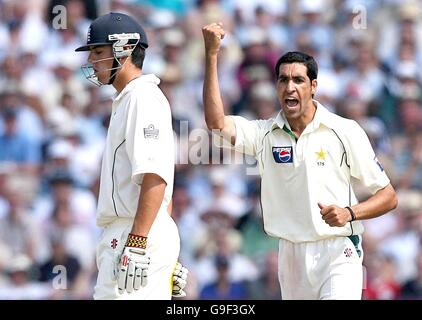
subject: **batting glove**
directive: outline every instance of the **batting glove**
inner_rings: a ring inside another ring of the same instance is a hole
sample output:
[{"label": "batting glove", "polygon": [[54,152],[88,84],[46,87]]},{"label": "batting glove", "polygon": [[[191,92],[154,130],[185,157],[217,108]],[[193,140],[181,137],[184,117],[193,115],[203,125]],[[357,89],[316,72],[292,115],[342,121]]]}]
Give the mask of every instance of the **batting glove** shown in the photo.
[{"label": "batting glove", "polygon": [[172,292],[172,296],[177,298],[186,297],[186,292],[182,289],[184,289],[187,283],[187,277],[189,272],[187,268],[183,267],[181,263],[177,262],[176,265],[175,269],[173,273],[173,281]]},{"label": "batting glove", "polygon": [[123,294],[125,290],[129,293],[138,290],[141,286],[143,287],[147,285],[147,273],[150,262],[150,257],[146,248],[147,244],[147,238],[133,234],[129,234],[119,262],[118,285],[119,294]]}]

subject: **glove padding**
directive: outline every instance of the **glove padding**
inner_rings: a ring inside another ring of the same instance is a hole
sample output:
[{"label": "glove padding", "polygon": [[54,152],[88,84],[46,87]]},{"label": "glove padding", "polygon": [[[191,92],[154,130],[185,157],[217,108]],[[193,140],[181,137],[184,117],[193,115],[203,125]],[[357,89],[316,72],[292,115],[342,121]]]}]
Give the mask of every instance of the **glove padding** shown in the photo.
[{"label": "glove padding", "polygon": [[182,289],[184,289],[187,283],[187,277],[189,272],[187,268],[183,267],[181,263],[177,262],[176,265],[175,269],[173,273],[173,281],[172,292],[172,296],[177,298],[186,297],[186,292]]},{"label": "glove padding", "polygon": [[133,290],[138,290],[141,286],[144,287],[147,285],[148,268],[150,263],[150,257],[146,249],[134,247],[129,247],[125,246],[119,263],[118,284],[118,289],[120,294],[123,294],[125,290],[129,293],[133,292]]}]

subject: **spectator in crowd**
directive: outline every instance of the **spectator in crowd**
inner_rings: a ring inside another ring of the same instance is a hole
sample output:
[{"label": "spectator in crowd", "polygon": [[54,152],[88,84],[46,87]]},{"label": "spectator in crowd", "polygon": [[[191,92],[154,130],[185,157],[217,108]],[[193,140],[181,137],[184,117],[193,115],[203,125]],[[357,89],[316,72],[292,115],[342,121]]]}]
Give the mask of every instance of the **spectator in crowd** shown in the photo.
[{"label": "spectator in crowd", "polygon": [[240,282],[235,282],[231,281],[228,275],[229,265],[229,259],[225,256],[219,256],[219,255],[215,257],[215,265],[217,272],[217,277],[216,281],[212,283],[205,286],[202,290],[200,295],[200,299],[225,300],[239,300],[247,298],[247,291],[244,283]]},{"label": "spectator in crowd", "polygon": [[265,258],[265,263],[264,267],[261,272],[261,276],[256,280],[248,283],[248,298],[256,300],[279,300],[281,296],[280,286],[278,284],[278,250],[268,252]]},{"label": "spectator in crowd", "polygon": [[62,283],[60,284],[66,286],[65,290],[66,289],[72,290],[73,286],[74,285],[81,270],[81,266],[77,258],[69,254],[67,250],[64,242],[63,235],[59,234],[51,235],[50,239],[52,250],[51,255],[48,260],[39,267],[39,280],[42,282],[52,282],[60,273],[65,277],[62,281],[66,281],[66,284]]},{"label": "spectator in crowd", "polygon": [[17,164],[19,170],[30,172],[35,172],[38,170],[40,161],[40,150],[39,146],[32,142],[18,131],[17,122],[17,111],[11,108],[2,109],[2,115],[4,122],[4,133],[0,137],[0,162],[11,162]]},{"label": "spectator in crowd", "polygon": [[421,300],[422,298],[422,252],[421,250],[417,258],[417,275],[413,278],[404,283],[404,284],[401,289],[400,294],[400,298],[402,299]]},{"label": "spectator in crowd", "polygon": [[385,255],[380,255],[376,256],[373,256],[373,261],[368,263],[366,276],[367,276],[365,284],[366,288],[363,295],[364,299],[371,300],[393,300],[398,298],[400,291],[400,286],[396,279],[395,275],[397,268],[393,257]]},{"label": "spectator in crowd", "polygon": [[33,279],[33,261],[27,256],[23,254],[19,254],[12,257],[9,261],[6,269],[8,277],[8,281],[4,284],[0,286],[0,300],[31,300],[50,299],[53,295],[53,289],[50,285],[39,282]]}]

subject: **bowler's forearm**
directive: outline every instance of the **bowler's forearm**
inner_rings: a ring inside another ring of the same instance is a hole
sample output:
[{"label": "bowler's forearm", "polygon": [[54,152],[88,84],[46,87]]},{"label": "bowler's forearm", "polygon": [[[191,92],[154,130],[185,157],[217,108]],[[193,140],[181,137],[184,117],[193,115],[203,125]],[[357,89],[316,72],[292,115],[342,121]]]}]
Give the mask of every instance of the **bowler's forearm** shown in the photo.
[{"label": "bowler's forearm", "polygon": [[219,85],[217,67],[217,54],[206,53],[206,62],[204,82],[203,91],[204,111],[205,115],[205,120],[209,129],[218,129],[222,130],[224,127],[224,108],[221,96]]},{"label": "bowler's forearm", "polygon": [[382,215],[396,208],[397,204],[397,199],[396,194],[390,183],[389,185],[384,188],[380,190],[368,199],[358,204],[351,207],[354,212],[356,216],[357,220],[362,220],[374,218]]}]

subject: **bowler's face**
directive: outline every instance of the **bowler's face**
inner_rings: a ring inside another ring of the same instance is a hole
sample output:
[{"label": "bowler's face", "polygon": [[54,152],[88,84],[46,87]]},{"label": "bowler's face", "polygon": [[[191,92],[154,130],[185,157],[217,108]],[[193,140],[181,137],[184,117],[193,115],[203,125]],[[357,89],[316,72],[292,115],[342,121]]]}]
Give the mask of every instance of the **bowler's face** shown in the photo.
[{"label": "bowler's face", "polygon": [[88,57],[88,62],[93,65],[94,72],[100,82],[104,83],[108,83],[110,76],[113,71],[109,72],[112,67],[114,58],[113,58],[111,46],[94,46],[90,48],[90,53]]},{"label": "bowler's face", "polygon": [[304,115],[309,107],[312,106],[312,94],[315,93],[317,82],[315,79],[311,82],[310,78],[307,75],[307,67],[300,63],[292,63],[290,64],[281,64],[279,68],[279,76],[277,80],[277,95],[283,112],[287,119],[297,119]]}]

